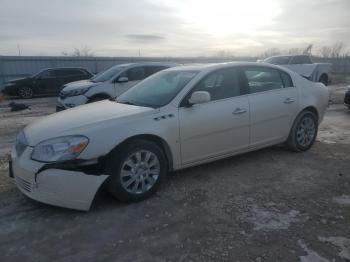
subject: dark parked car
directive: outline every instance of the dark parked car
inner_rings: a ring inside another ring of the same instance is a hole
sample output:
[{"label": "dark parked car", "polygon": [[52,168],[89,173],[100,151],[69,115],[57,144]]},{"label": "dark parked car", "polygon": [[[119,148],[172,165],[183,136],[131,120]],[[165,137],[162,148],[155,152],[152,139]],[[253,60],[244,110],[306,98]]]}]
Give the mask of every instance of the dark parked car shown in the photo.
[{"label": "dark parked car", "polygon": [[88,79],[93,76],[90,72],[85,69],[81,68],[53,68],[51,69],[45,69],[36,74],[29,77],[8,81],[5,86],[2,92],[7,95],[12,95],[19,96],[22,98],[31,98],[35,95],[40,94],[58,94],[60,90],[63,85],[75,81]]},{"label": "dark parked car", "polygon": [[350,85],[348,90],[345,94],[344,100],[344,104],[350,109]]}]

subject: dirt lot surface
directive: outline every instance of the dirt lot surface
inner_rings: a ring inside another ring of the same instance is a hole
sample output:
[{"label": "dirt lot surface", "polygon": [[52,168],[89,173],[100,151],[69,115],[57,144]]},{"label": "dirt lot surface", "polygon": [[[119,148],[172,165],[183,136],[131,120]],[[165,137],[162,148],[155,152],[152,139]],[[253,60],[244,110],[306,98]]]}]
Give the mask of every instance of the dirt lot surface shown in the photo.
[{"label": "dirt lot surface", "polygon": [[[12,180],[7,177],[8,168],[6,158],[16,133],[26,124],[43,115],[54,112],[55,98],[39,98],[27,101],[33,109],[11,114],[5,107],[8,102],[0,103],[0,261],[190,261],[327,261],[350,261],[350,111],[340,104],[330,106],[320,129],[317,141],[311,150],[305,153],[292,153],[281,147],[273,147],[170,174],[158,193],[149,200],[129,205],[119,203],[103,192],[98,196],[90,212],[80,212],[52,207],[34,202],[23,196],[16,188]],[[341,102],[345,87],[333,87],[332,92],[334,101]]]}]

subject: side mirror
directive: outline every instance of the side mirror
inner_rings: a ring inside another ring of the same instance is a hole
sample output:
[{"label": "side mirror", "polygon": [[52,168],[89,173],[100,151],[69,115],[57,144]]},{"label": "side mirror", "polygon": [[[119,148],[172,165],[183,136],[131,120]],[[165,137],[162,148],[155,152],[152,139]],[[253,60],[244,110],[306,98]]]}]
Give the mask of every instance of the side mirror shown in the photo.
[{"label": "side mirror", "polygon": [[128,77],[119,77],[117,81],[119,83],[125,83],[129,81]]},{"label": "side mirror", "polygon": [[196,91],[194,92],[193,92],[189,100],[188,99],[189,104],[193,105],[194,104],[199,104],[206,103],[211,101],[211,96],[209,92],[205,91]]}]

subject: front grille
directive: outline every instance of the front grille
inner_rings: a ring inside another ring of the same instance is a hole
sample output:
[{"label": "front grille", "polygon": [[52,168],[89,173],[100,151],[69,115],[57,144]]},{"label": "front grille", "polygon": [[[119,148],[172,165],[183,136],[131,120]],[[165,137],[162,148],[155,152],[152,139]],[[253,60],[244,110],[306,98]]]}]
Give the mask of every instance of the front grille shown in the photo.
[{"label": "front grille", "polygon": [[28,192],[31,192],[31,183],[19,177],[15,177],[16,182],[17,186],[18,186],[24,190]]}]

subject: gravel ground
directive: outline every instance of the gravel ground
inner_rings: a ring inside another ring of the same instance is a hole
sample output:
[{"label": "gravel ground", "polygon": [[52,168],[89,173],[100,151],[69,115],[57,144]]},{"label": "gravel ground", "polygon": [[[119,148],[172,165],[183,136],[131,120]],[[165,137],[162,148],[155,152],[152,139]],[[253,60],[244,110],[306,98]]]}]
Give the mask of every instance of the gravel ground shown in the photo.
[{"label": "gravel ground", "polygon": [[[127,205],[119,203],[103,192],[99,194],[90,212],[80,212],[52,207],[34,202],[23,196],[15,187],[12,180],[7,177],[7,154],[18,130],[38,117],[54,112],[55,98],[39,98],[27,101],[33,108],[17,113],[11,113],[5,108],[6,102],[0,103],[0,253],[3,261],[195,261],[350,261],[350,120],[350,111],[340,104],[330,106],[320,127],[318,139],[310,151],[303,153],[292,153],[281,147],[273,147],[173,173],[169,177],[155,196],[143,202]],[[345,87],[332,87],[332,100],[341,102]]]}]

